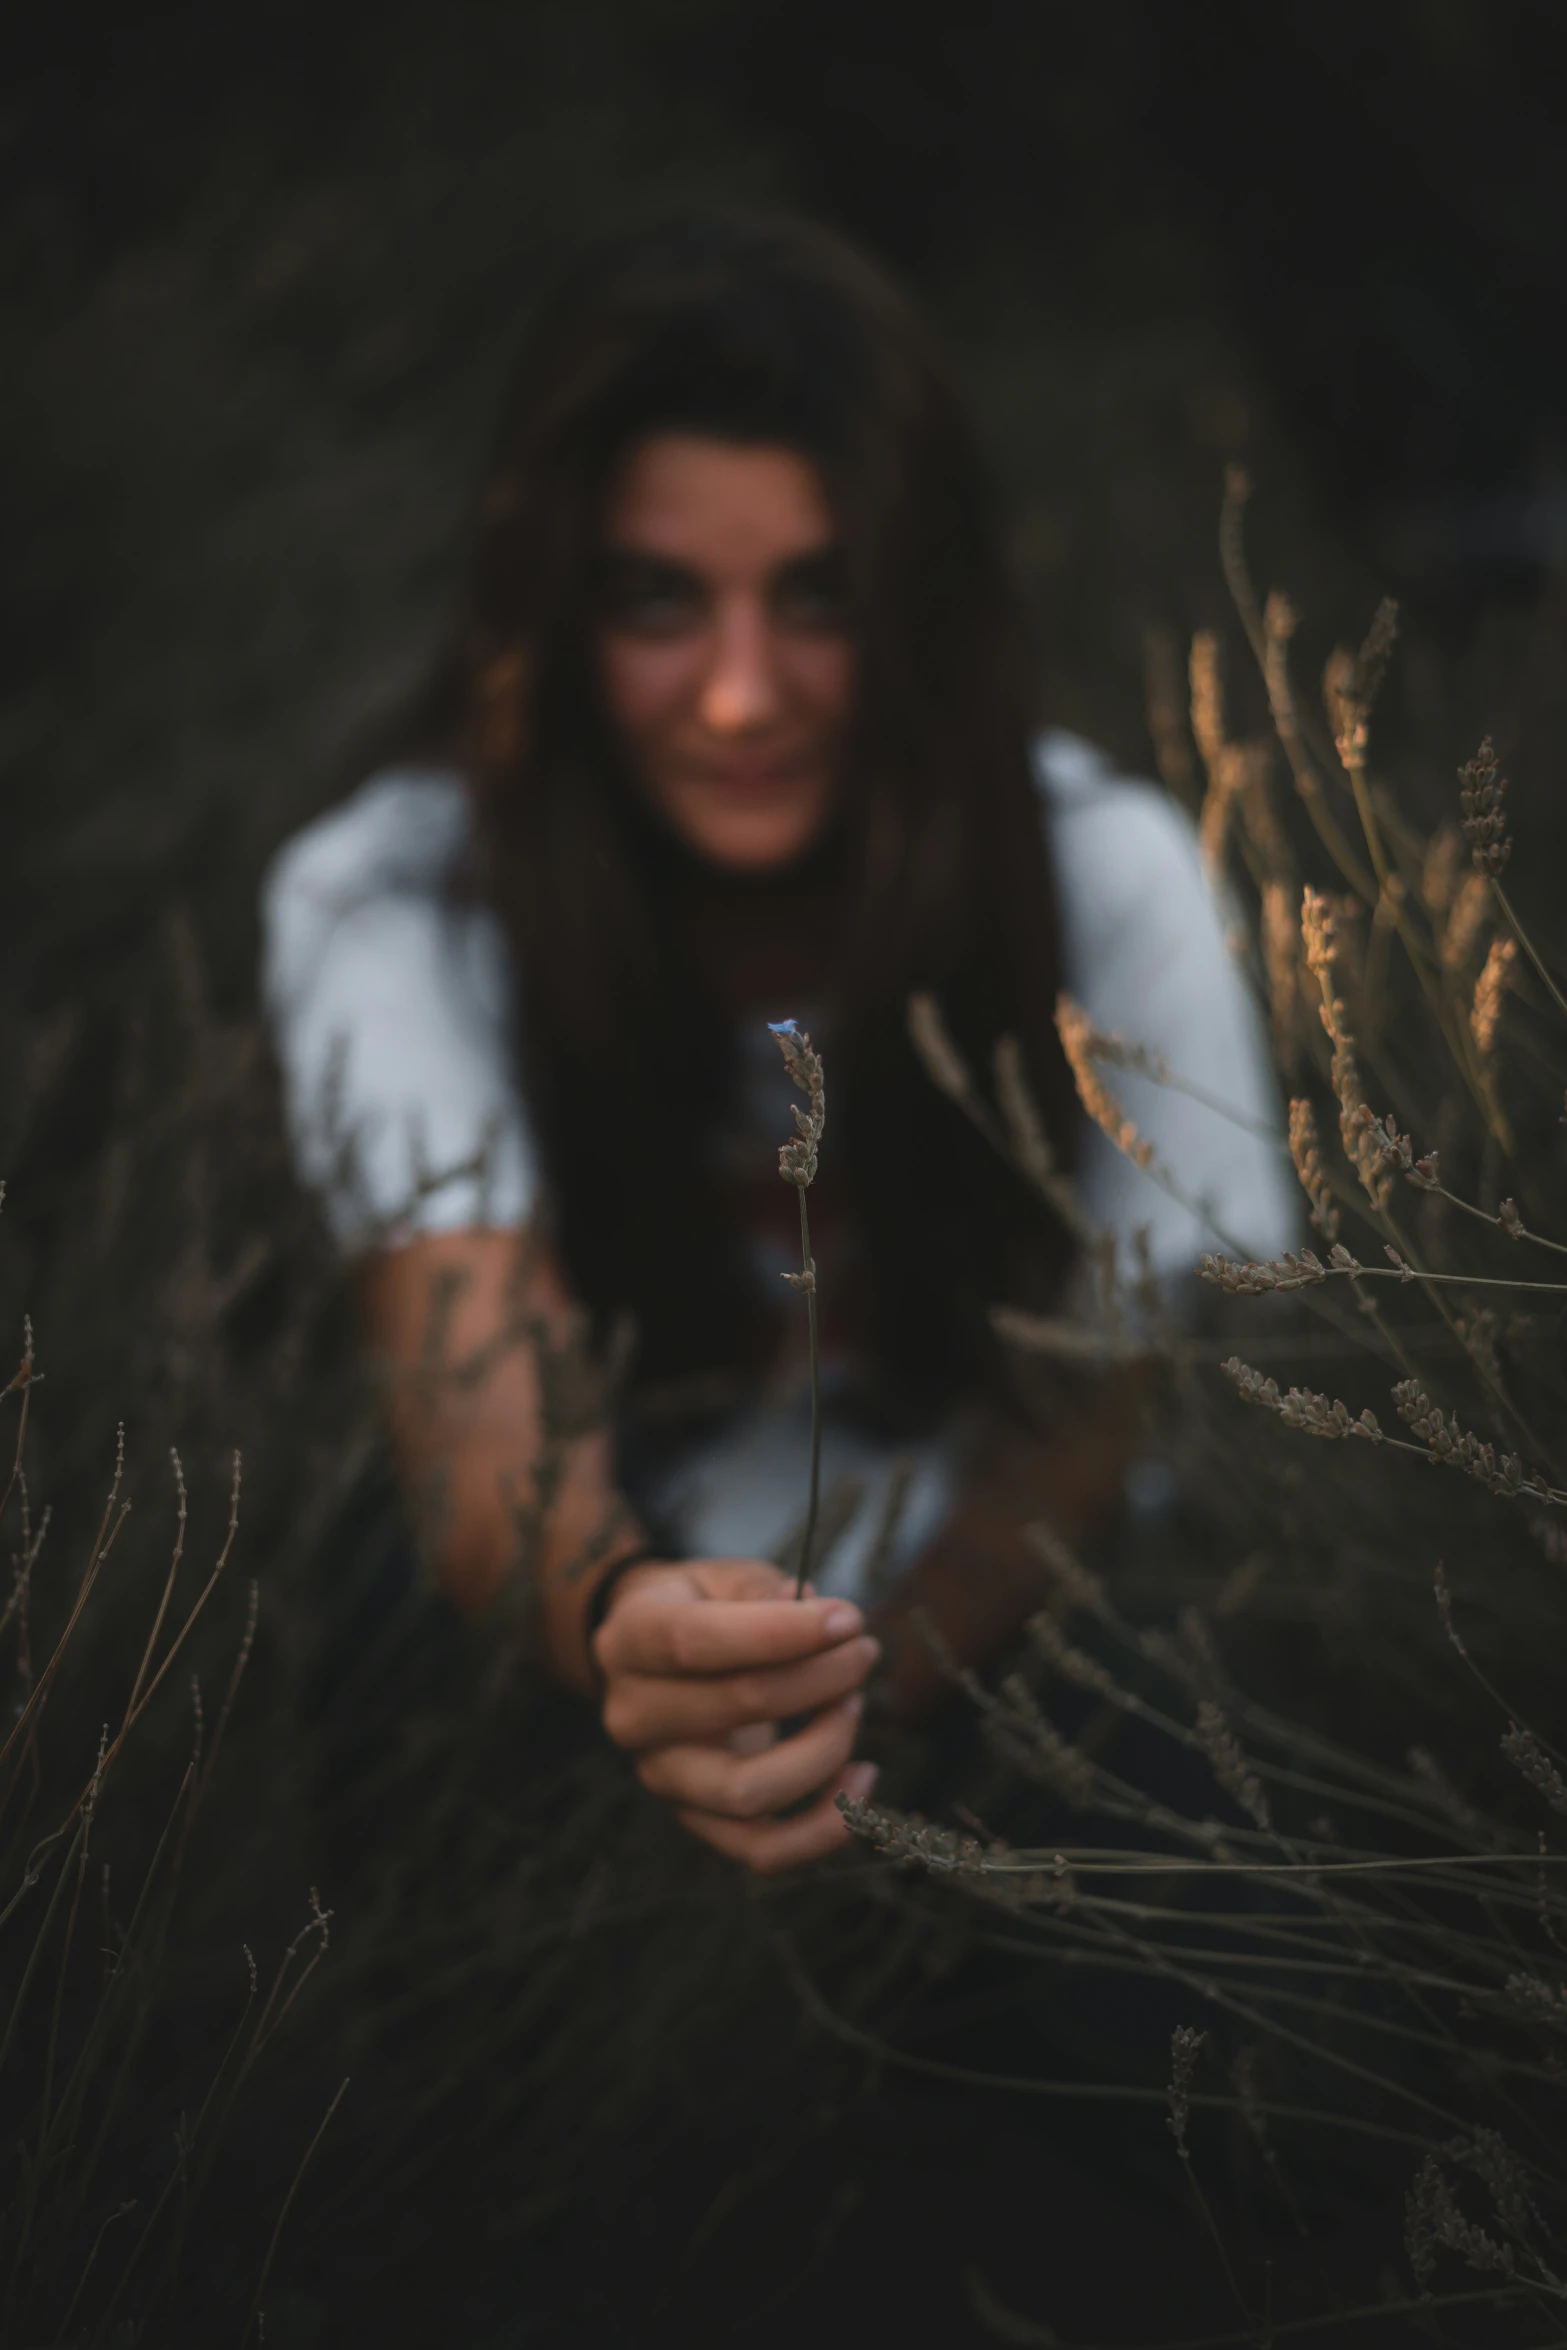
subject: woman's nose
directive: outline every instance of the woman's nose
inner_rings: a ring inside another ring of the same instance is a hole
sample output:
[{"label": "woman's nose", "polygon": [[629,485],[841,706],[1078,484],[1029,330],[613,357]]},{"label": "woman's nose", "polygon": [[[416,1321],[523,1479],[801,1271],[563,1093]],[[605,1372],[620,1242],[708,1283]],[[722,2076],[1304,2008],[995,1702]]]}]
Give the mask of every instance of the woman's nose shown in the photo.
[{"label": "woman's nose", "polygon": [[751,732],[771,722],[779,710],[778,682],[764,613],[744,606],[720,614],[714,656],[701,696],[701,718],[713,732],[724,735]]}]

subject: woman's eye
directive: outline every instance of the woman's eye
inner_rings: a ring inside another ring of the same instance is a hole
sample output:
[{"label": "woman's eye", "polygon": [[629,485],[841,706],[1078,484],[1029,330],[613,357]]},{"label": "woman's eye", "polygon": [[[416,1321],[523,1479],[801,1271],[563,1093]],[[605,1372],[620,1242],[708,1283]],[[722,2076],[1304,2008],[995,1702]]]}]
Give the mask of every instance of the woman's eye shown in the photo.
[{"label": "woman's eye", "polygon": [[787,626],[812,632],[837,633],[849,626],[849,598],[841,564],[836,557],[823,557],[792,567],[779,578],[772,598],[775,615]]},{"label": "woman's eye", "polygon": [[699,611],[697,599],[680,591],[650,590],[623,600],[614,616],[617,626],[636,632],[652,634],[674,633],[693,622]]},{"label": "woman's eye", "polygon": [[610,565],[602,586],[601,609],[604,618],[611,627],[633,633],[653,635],[675,634],[700,617],[702,598],[695,583],[673,568],[635,562]]}]

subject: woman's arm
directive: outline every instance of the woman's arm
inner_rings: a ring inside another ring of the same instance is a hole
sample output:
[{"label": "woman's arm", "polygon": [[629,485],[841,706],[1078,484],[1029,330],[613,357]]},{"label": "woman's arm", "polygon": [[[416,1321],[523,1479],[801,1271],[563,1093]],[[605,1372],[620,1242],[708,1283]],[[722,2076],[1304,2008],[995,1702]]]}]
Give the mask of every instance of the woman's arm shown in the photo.
[{"label": "woman's arm", "polygon": [[583,1413],[563,1415],[564,1429],[548,1434],[545,1383],[552,1358],[562,1379],[582,1379],[571,1299],[549,1251],[527,1232],[478,1229],[426,1235],[369,1258],[362,1272],[362,1301],[373,1348],[386,1368],[390,1422],[402,1479],[444,1591],[466,1614],[483,1613],[521,1563],[526,1526],[546,1664],[563,1685],[588,1695],[594,1687],[585,1632],[588,1602],[603,1571],[646,1539],[634,1513],[615,1495],[608,1425],[582,1425]]},{"label": "woman's arm", "polygon": [[1025,1529],[1040,1520],[1072,1545],[1087,1541],[1108,1524],[1121,1504],[1126,1470],[1136,1453],[1147,1374],[1135,1366],[1104,1380],[1066,1424],[1045,1434],[1001,1423],[993,1427],[969,1464],[957,1504],[945,1524],[870,1619],[891,1650],[880,1693],[887,1709],[898,1721],[917,1721],[950,1687],[909,1619],[915,1609],[925,1610],[959,1663],[981,1667],[1005,1647],[1049,1593],[1049,1570]]},{"label": "woman's arm", "polygon": [[[792,1579],[761,1560],[650,1561],[626,1572],[590,1645],[588,1604],[603,1575],[645,1539],[634,1514],[615,1494],[610,1429],[582,1408],[552,1415],[565,1426],[550,1435],[546,1391],[553,1357],[556,1381],[581,1382],[572,1303],[556,1264],[540,1244],[517,1232],[468,1231],[426,1236],[369,1260],[361,1277],[370,1337],[388,1372],[390,1422],[402,1476],[444,1589],[464,1613],[481,1614],[520,1565],[519,1518],[526,1518],[545,1660],[556,1679],[599,1702],[607,1735],[634,1756],[642,1783],[675,1806],[684,1826],[726,1855],[766,1873],[822,1857],[847,1841],[835,1795],[867,1793],[874,1772],[851,1761],[863,1684],[879,1652],[853,1605],[793,1595]],[[805,1727],[780,1740],[774,1726],[804,1716]]]}]

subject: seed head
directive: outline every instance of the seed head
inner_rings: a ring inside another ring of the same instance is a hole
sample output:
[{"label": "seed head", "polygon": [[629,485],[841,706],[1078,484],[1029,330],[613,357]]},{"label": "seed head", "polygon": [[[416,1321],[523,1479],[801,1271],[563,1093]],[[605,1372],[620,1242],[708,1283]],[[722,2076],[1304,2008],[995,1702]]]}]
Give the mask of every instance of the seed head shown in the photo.
[{"label": "seed head", "polygon": [[1324,697],[1339,756],[1346,770],[1353,774],[1365,767],[1371,709],[1396,640],[1398,609],[1393,599],[1384,599],[1377,608],[1365,640],[1356,656],[1341,646],[1329,657],[1324,679]]},{"label": "seed head", "polygon": [[1167,2094],[1169,2113],[1166,2125],[1175,2140],[1178,2153],[1183,2162],[1191,2160],[1186,2138],[1190,2093],[1198,2057],[1207,2039],[1207,2034],[1189,2026],[1180,2026],[1173,2032],[1171,2043],[1172,2072]]},{"label": "seed head", "polygon": [[1264,886],[1262,901],[1262,944],[1275,1051],[1287,1072],[1292,1072],[1298,1059],[1297,1022],[1301,1004],[1298,943],[1290,892],[1283,880],[1269,879]]},{"label": "seed head", "polygon": [[1198,1705],[1195,1735],[1197,1744],[1208,1759],[1219,1785],[1249,1814],[1258,1828],[1266,1830],[1270,1823],[1266,1797],[1257,1774],[1251,1770],[1222,1709],[1205,1697]]},{"label": "seed head", "polygon": [[1312,1106],[1308,1099],[1291,1100],[1289,1116],[1289,1140],[1292,1159],[1299,1179],[1311,1204],[1311,1221],[1329,1242],[1336,1241],[1340,1227],[1340,1218],[1321,1159],[1319,1138]]},{"label": "seed head", "polygon": [[809,1036],[792,1020],[768,1025],[778,1043],[790,1081],[807,1099],[807,1109],[792,1105],[797,1136],[779,1149],[779,1168],[782,1178],[803,1192],[814,1181],[825,1120],[824,1072],[821,1059],[811,1046]]},{"label": "seed head", "polygon": [[1385,1439],[1374,1414],[1367,1407],[1355,1418],[1341,1400],[1295,1386],[1281,1394],[1276,1381],[1233,1356],[1222,1367],[1223,1373],[1233,1381],[1242,1398],[1269,1411],[1299,1431],[1328,1440],[1358,1438],[1377,1444]]},{"label": "seed head", "polygon": [[1440,951],[1444,967],[1455,973],[1461,972],[1471,963],[1492,910],[1492,901],[1486,878],[1482,873],[1471,871],[1465,875],[1454,897],[1442,931]]},{"label": "seed head", "polygon": [[1505,1757],[1557,1812],[1567,1813],[1567,1782],[1543,1749],[1532,1731],[1513,1723],[1502,1737],[1501,1750]]},{"label": "seed head", "polygon": [[1549,1498],[1549,1489],[1542,1478],[1528,1470],[1517,1455],[1502,1453],[1463,1429],[1451,1413],[1445,1413],[1413,1379],[1399,1382],[1392,1391],[1399,1416],[1427,1449],[1430,1459],[1455,1467],[1504,1498]]},{"label": "seed head", "polygon": [[1475,870],[1493,879],[1499,877],[1509,861],[1511,848],[1504,805],[1506,786],[1491,738],[1486,736],[1473,759],[1460,770],[1461,829],[1469,845]]},{"label": "seed head", "polygon": [[1056,1026],[1084,1109],[1117,1148],[1141,1168],[1148,1169],[1154,1165],[1153,1147],[1140,1133],[1098,1074],[1095,1064],[1098,1059],[1114,1059],[1123,1041],[1097,1032],[1081,1005],[1064,991],[1057,997]]},{"label": "seed head", "polygon": [[1499,934],[1492,942],[1486,961],[1475,988],[1470,1017],[1471,1031],[1481,1060],[1488,1060],[1494,1052],[1505,993],[1513,980],[1517,951],[1515,939]]}]

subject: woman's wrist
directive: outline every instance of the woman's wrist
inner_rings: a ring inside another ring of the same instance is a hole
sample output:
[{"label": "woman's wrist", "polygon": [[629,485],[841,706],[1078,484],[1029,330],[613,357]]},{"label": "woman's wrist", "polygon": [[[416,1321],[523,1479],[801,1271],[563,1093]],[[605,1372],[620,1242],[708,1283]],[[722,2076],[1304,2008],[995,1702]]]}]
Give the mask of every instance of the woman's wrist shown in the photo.
[{"label": "woman's wrist", "polygon": [[596,1696],[603,1696],[604,1678],[595,1653],[595,1641],[627,1579],[639,1568],[667,1563],[667,1552],[659,1545],[644,1542],[629,1548],[608,1562],[597,1578],[588,1597],[583,1619],[583,1634],[589,1674]]}]

